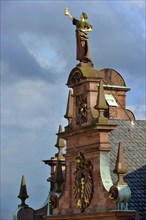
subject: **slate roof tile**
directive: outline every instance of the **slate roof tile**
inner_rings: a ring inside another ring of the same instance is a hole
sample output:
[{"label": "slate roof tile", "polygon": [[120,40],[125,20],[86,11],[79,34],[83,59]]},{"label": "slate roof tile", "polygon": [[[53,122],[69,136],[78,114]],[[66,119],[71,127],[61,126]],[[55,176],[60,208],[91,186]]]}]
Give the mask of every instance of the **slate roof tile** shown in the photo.
[{"label": "slate roof tile", "polygon": [[125,161],[128,171],[124,178],[124,179],[128,184],[131,190],[131,198],[129,204],[129,209],[132,210],[139,210],[140,212],[140,219],[142,220],[146,220],[146,121],[142,120],[140,120],[134,121],[134,126],[130,121],[126,120],[109,120],[109,123],[118,125],[115,130],[111,131],[109,135],[109,144],[112,150],[110,154],[111,156],[110,164],[111,168],[111,173],[113,181],[114,183],[117,179],[117,176],[112,172],[115,167],[116,160],[119,142],[122,142],[124,149],[124,155]]}]

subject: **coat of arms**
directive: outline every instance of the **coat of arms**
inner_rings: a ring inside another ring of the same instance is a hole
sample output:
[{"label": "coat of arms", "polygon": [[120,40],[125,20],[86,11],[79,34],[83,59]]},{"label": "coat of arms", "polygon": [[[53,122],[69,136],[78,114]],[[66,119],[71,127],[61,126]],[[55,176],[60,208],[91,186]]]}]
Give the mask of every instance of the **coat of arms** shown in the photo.
[{"label": "coat of arms", "polygon": [[92,170],[93,168],[90,160],[89,159],[85,159],[84,155],[80,152],[79,152],[76,158],[76,168],[74,174],[75,177],[74,182],[74,190],[75,200],[78,208],[80,208],[82,213],[84,211],[86,207],[88,207],[90,202],[92,198],[93,192],[93,185]]}]

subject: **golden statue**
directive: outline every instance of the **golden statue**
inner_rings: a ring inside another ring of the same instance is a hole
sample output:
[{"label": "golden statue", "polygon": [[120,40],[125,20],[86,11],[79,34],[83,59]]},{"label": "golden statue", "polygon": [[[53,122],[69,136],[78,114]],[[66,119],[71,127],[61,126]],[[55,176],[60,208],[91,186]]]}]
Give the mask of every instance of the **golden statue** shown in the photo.
[{"label": "golden statue", "polygon": [[87,14],[83,12],[80,17],[80,20],[73,18],[69,12],[68,8],[66,7],[64,11],[64,15],[68,17],[76,27],[76,38],[77,54],[76,59],[80,61],[85,63],[92,62],[90,56],[88,44],[88,39],[87,32],[91,32],[92,30],[92,26],[88,23],[86,21],[87,17],[88,18]]}]

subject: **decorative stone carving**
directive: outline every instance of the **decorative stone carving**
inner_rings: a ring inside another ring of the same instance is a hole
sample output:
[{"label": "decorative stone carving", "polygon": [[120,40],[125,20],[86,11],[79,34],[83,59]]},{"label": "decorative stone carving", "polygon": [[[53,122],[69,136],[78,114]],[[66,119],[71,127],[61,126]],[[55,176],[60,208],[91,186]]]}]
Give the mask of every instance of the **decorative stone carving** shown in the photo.
[{"label": "decorative stone carving", "polygon": [[86,207],[88,207],[92,198],[93,192],[93,182],[92,171],[93,167],[91,162],[89,159],[85,159],[84,155],[80,152],[79,152],[76,158],[76,168],[74,174],[75,177],[74,182],[74,192],[76,204],[79,209],[80,207],[81,212],[83,212],[84,211]]},{"label": "decorative stone carving", "polygon": [[72,84],[75,84],[79,82],[84,79],[84,78],[81,72],[77,71],[75,72],[74,73],[71,79]]},{"label": "decorative stone carving", "polygon": [[112,200],[117,200],[118,198],[118,190],[116,186],[112,186],[110,189],[109,194],[109,198]]},{"label": "decorative stone carving", "polygon": [[83,95],[76,96],[76,122],[77,124],[81,124],[87,122],[87,94],[81,94]]},{"label": "decorative stone carving", "polygon": [[114,201],[116,202],[116,209],[119,210],[128,210],[128,202],[130,199],[131,195],[131,191],[128,185],[124,184],[126,185],[122,185],[118,184],[120,185],[115,186],[117,185],[111,187],[109,191],[109,196],[110,194],[109,198]]},{"label": "decorative stone carving", "polygon": [[50,205],[52,209],[55,209],[58,205],[58,197],[54,194],[52,194],[50,198]]},{"label": "decorative stone carving", "polygon": [[127,174],[127,169],[125,163],[124,156],[124,152],[122,143],[119,143],[119,146],[118,151],[116,164],[115,168],[113,172],[117,174],[118,176],[118,181],[110,188],[109,193],[109,198],[115,201],[116,202],[116,206],[117,210],[128,210],[128,202],[130,199],[131,195],[131,191],[128,185],[124,180],[123,178],[125,174],[126,172]]}]

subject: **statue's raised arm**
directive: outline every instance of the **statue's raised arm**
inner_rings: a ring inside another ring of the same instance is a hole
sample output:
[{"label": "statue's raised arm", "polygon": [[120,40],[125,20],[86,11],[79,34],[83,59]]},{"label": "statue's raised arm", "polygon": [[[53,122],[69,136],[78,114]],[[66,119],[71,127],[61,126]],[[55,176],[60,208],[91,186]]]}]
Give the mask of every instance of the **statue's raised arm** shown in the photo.
[{"label": "statue's raised arm", "polygon": [[65,8],[64,11],[64,15],[68,17],[76,27],[76,39],[77,51],[77,55],[76,59],[83,63],[88,63],[92,64],[92,62],[90,56],[88,44],[88,39],[87,32],[93,31],[92,30],[92,25],[86,22],[87,17],[88,18],[87,14],[83,12],[80,17],[80,20],[73,18],[68,9],[69,8]]},{"label": "statue's raised arm", "polygon": [[69,19],[72,20],[73,20],[73,18],[69,12],[68,8],[66,7],[64,10],[64,14],[66,17],[67,15]]}]

